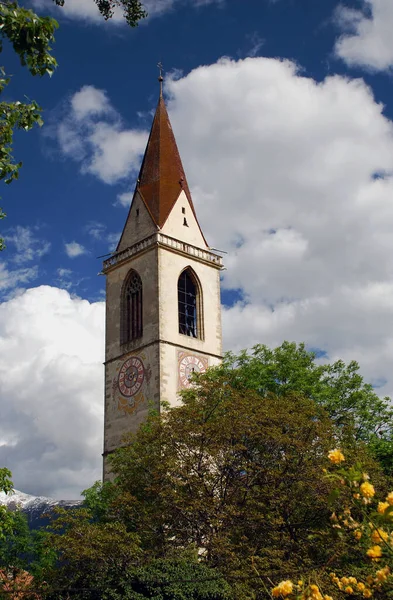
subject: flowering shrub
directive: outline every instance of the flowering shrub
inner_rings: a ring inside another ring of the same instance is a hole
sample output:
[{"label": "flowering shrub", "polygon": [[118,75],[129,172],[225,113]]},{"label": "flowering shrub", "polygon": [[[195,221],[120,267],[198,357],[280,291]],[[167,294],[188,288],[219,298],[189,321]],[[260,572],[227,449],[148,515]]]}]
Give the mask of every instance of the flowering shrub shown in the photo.
[{"label": "flowering shrub", "polygon": [[[331,500],[345,499],[344,508],[339,512],[333,512],[331,516],[332,527],[340,533],[349,533],[353,536],[354,542],[361,550],[364,557],[362,577],[339,576],[332,571],[327,578],[325,573],[319,573],[310,578],[310,582],[306,585],[302,580],[295,583],[290,580],[282,581],[271,590],[271,595],[275,598],[285,598],[289,600],[332,600],[351,597],[360,598],[393,598],[393,490],[382,501],[375,498],[376,492],[367,473],[363,472],[360,465],[345,468],[341,464],[345,462],[345,457],[341,450],[336,448],[328,453],[331,466],[330,471],[325,470],[325,477],[337,482],[338,489],[334,490]],[[323,588],[327,589],[333,596],[324,593]]]}]

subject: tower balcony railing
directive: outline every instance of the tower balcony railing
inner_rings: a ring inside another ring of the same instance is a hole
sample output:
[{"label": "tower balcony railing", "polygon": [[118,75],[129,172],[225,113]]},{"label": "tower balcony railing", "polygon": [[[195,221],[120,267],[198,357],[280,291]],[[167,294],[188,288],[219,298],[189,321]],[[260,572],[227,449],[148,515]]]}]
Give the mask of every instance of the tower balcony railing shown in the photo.
[{"label": "tower balcony railing", "polygon": [[103,262],[103,272],[131,257],[144,251],[152,245],[156,245],[165,246],[186,254],[188,254],[196,258],[216,265],[221,268],[222,266],[222,257],[214,252],[200,248],[158,232],[140,241],[121,252],[114,254]]}]

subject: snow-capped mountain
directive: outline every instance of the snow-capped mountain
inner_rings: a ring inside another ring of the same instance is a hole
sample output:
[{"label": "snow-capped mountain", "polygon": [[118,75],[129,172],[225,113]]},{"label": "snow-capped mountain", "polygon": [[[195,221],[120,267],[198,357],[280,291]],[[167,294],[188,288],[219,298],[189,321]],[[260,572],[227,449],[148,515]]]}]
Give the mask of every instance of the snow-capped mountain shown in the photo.
[{"label": "snow-capped mountain", "polygon": [[4,492],[0,492],[0,504],[6,505],[11,510],[15,510],[19,509],[27,514],[29,525],[33,530],[44,526],[48,523],[48,519],[43,517],[44,514],[50,513],[53,509],[58,506],[65,508],[72,508],[80,505],[82,501],[69,501],[57,500],[50,498],[39,496],[39,497],[26,494],[15,489],[14,492],[10,494],[5,494]]}]

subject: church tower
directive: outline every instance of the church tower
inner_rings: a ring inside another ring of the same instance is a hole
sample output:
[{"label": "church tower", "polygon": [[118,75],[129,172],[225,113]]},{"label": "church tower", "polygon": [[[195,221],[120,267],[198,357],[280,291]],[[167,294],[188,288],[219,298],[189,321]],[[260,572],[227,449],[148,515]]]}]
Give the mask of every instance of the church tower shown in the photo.
[{"label": "church tower", "polygon": [[160,77],[160,96],[128,216],[116,252],[104,262],[103,272],[106,276],[106,337],[104,458],[123,443],[123,438],[127,433],[136,431],[152,406],[159,410],[161,401],[168,401],[172,406],[178,402],[178,391],[189,386],[189,376],[194,371],[202,372],[208,367],[219,363],[222,351],[220,283],[221,258],[209,248],[199,225],[162,93],[162,77]]}]

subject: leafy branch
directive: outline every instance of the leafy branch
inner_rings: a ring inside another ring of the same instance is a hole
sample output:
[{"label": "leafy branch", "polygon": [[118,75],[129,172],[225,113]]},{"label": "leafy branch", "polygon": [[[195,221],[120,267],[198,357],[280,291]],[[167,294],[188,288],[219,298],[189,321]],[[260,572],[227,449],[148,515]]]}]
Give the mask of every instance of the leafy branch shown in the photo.
[{"label": "leafy branch", "polygon": [[[49,17],[40,17],[31,10],[19,6],[17,2],[2,0],[0,4],[0,52],[2,52],[4,40],[8,40],[19,57],[21,65],[27,68],[33,76],[37,75],[42,76],[47,74],[51,77],[58,63],[51,53],[51,44],[54,40],[54,33],[58,26],[57,21]],[[36,124],[40,126],[44,123],[41,118],[41,109],[35,101],[23,102],[17,101],[13,102],[4,101],[0,103],[0,180],[4,180],[8,184],[18,178],[22,163],[15,161],[12,153],[15,130],[21,130],[28,131]],[[12,79],[6,75],[5,67],[0,67],[0,94],[4,92]],[[0,250],[5,249],[4,240],[0,237]],[[0,220],[7,216],[0,208]]]}]

